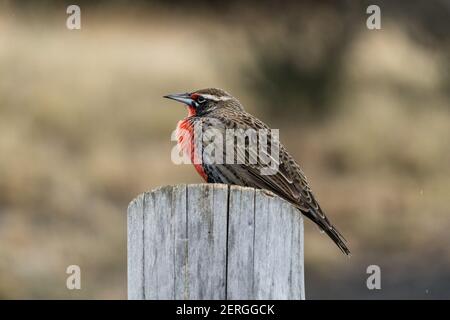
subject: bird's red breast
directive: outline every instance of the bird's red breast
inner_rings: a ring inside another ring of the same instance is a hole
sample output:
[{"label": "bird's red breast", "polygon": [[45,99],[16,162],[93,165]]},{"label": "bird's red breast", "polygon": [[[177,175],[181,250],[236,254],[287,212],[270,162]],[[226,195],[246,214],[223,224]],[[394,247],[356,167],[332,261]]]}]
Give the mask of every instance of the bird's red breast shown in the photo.
[{"label": "bird's red breast", "polygon": [[[195,158],[196,153],[194,139],[194,129],[192,123],[188,117],[183,120],[179,121],[177,128],[177,138],[178,146],[182,152],[188,156],[194,166],[194,167],[201,177],[206,181],[208,180],[207,175],[205,172],[201,163],[196,163]],[[195,115],[195,110],[190,110],[195,108],[189,108],[189,116]]]}]

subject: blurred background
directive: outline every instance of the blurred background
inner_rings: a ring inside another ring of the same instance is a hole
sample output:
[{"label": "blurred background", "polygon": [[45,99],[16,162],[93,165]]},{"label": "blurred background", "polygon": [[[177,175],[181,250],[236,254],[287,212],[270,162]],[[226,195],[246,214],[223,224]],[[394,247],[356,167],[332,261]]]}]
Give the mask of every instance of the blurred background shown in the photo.
[{"label": "blurred background", "polygon": [[[306,294],[308,299],[450,298],[450,2],[446,1],[298,1],[293,3],[222,1],[175,1],[170,4],[160,1],[76,1],[81,8],[81,30],[66,29],[66,8],[72,1],[1,1],[0,11],[0,298],[63,298],[126,299],[126,207],[136,195],[161,185],[202,182],[190,165],[175,166],[170,159],[172,129],[187,112],[181,105],[162,99],[162,95],[208,87],[221,87],[240,99],[246,109],[280,131],[282,141],[301,164],[321,205],[348,240],[353,255],[349,260],[309,221],[305,223]],[[66,289],[66,267],[73,264],[81,266],[82,290]],[[381,267],[381,290],[366,289],[366,267],[375,264]],[[381,30],[368,30],[366,8],[371,3],[381,7]]]}]

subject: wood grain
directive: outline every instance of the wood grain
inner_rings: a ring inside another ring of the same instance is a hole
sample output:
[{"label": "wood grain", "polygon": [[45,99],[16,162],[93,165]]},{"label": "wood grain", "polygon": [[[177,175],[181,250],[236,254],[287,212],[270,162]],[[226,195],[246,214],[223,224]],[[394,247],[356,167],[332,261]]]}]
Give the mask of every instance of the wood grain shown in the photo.
[{"label": "wood grain", "polygon": [[196,185],[180,185],[163,187],[141,195],[131,202],[128,209],[128,299],[305,299],[303,253],[303,222],[301,214],[287,202],[269,192],[255,189],[215,184],[200,184]]}]

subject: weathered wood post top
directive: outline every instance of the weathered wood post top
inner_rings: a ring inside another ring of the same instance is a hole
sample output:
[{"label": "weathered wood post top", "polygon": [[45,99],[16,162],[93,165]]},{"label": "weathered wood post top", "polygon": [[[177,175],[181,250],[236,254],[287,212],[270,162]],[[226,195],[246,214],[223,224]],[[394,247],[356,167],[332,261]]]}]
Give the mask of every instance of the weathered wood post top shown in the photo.
[{"label": "weathered wood post top", "polygon": [[130,203],[128,210],[128,299],[305,299],[303,252],[303,224],[302,215],[286,201],[266,191],[216,184],[167,186],[142,194]]}]

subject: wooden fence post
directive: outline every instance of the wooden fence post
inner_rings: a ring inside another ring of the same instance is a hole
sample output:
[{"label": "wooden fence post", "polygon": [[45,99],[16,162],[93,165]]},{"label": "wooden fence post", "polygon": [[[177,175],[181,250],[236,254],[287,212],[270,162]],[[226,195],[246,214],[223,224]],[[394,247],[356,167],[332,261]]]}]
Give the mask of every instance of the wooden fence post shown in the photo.
[{"label": "wooden fence post", "polygon": [[290,204],[269,192],[236,186],[215,184],[165,186],[141,195],[131,202],[128,208],[128,299],[305,299],[303,252],[303,222],[301,214]]}]

